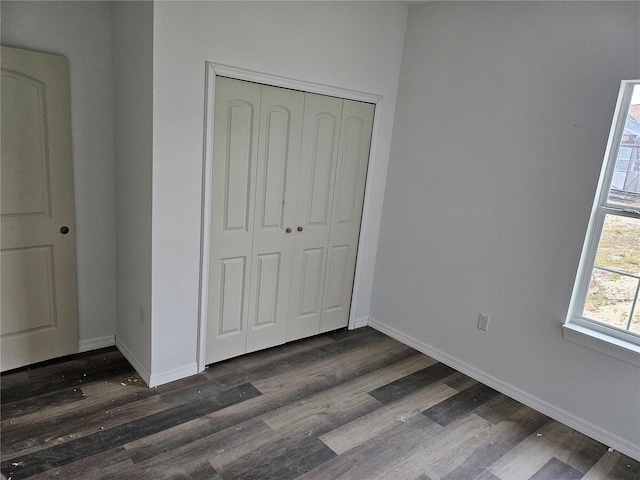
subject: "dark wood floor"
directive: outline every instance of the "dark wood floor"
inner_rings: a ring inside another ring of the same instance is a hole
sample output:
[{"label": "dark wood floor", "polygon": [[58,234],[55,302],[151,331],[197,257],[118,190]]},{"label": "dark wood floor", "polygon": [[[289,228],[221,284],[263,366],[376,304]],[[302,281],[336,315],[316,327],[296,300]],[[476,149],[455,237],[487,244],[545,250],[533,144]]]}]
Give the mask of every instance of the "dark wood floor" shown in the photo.
[{"label": "dark wood floor", "polygon": [[2,375],[2,474],[8,479],[208,479],[223,480],[354,479],[479,480],[554,479],[640,479],[640,464],[573,430],[369,328],[324,335],[213,365],[205,373],[149,390],[116,349],[102,350]]}]

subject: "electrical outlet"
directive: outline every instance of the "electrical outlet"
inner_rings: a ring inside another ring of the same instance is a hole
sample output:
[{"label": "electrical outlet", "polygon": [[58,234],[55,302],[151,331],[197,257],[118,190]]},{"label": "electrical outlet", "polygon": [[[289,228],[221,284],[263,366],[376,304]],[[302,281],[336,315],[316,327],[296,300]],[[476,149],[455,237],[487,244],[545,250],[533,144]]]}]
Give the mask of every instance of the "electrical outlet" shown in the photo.
[{"label": "electrical outlet", "polygon": [[141,306],[140,305],[139,312],[139,318],[141,323],[144,324],[145,324],[145,312],[143,307]]},{"label": "electrical outlet", "polygon": [[478,320],[477,328],[486,332],[488,328],[489,318],[488,316],[481,313]]}]

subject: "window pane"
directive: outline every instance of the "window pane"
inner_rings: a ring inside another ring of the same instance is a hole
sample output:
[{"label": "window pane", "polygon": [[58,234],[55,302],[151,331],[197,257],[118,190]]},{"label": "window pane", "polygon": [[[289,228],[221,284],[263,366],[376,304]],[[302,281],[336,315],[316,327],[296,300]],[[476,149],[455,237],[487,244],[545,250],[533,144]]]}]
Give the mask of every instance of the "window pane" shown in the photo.
[{"label": "window pane", "polygon": [[640,219],[627,217],[619,215],[607,214],[604,223],[594,265],[621,272],[634,275],[640,275]]},{"label": "window pane", "polygon": [[[588,292],[582,315],[587,318],[626,330],[629,324],[629,319],[633,305],[637,302],[637,295],[640,273],[640,219],[611,214],[606,214],[595,260],[595,266],[592,272]],[[640,311],[634,311],[633,321],[631,325],[630,331],[640,334]]]},{"label": "window pane", "polygon": [[584,317],[625,330],[626,331],[639,280],[631,277],[602,270],[595,268],[592,273],[589,289],[583,313]]},{"label": "window pane", "polygon": [[616,162],[607,202],[634,208],[640,208],[640,85],[635,85],[631,103],[627,114],[621,141],[616,157]]}]

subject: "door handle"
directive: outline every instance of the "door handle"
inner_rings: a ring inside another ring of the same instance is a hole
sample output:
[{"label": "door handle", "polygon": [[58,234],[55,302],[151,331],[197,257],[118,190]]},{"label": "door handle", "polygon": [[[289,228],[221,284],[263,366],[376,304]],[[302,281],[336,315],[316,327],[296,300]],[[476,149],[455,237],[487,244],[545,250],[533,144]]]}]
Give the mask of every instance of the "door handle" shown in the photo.
[{"label": "door handle", "polygon": [[60,229],[60,233],[64,235],[68,233],[69,231],[69,227],[65,226],[62,226]]},{"label": "door handle", "polygon": [[289,227],[287,227],[285,231],[287,233],[291,233],[292,231],[293,230]]},{"label": "door handle", "polygon": [[302,232],[303,231],[303,227],[302,226],[298,226],[297,229],[298,232]]}]

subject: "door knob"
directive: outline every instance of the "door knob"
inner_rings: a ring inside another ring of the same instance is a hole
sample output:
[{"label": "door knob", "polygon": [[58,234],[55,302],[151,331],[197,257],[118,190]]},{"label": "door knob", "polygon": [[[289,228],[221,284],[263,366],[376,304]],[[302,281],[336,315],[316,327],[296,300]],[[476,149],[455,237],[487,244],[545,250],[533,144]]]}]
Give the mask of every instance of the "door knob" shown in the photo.
[{"label": "door knob", "polygon": [[67,234],[69,231],[69,227],[65,226],[62,226],[60,229],[60,233],[63,234]]},{"label": "door knob", "polygon": [[303,227],[302,226],[298,226],[297,229],[298,232],[302,232],[303,231]]},{"label": "door knob", "polygon": [[287,227],[285,231],[287,233],[291,233],[292,231],[293,230],[289,227]]}]

